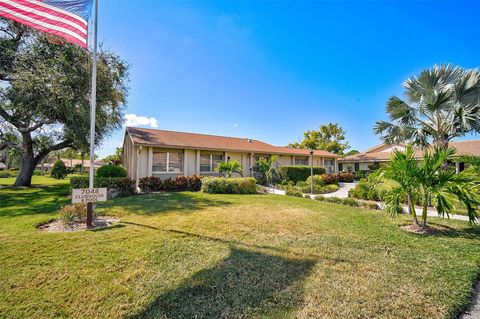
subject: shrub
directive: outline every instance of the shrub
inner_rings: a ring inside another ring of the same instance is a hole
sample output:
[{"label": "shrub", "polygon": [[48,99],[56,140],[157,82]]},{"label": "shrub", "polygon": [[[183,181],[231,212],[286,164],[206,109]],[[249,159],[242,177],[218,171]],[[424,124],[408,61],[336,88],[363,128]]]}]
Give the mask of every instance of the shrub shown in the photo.
[{"label": "shrub", "polygon": [[257,187],[255,178],[223,178],[207,177],[202,179],[202,183],[201,190],[206,193],[215,194],[253,194],[257,192]]},{"label": "shrub", "polygon": [[315,200],[320,201],[325,201],[326,199],[326,197],[321,195],[319,195],[315,197]]},{"label": "shrub", "polygon": [[[337,191],[339,188],[339,186],[335,184],[331,184],[329,185],[322,186],[318,185],[314,185],[313,189],[313,193],[316,194],[322,194],[331,193]],[[301,192],[306,193],[310,193],[311,191],[311,186],[309,185],[300,188]]]},{"label": "shrub", "polygon": [[361,207],[363,207],[367,209],[375,210],[379,210],[381,209],[380,207],[377,203],[373,202],[361,202],[359,203]]},{"label": "shrub", "polygon": [[60,213],[60,218],[64,224],[71,225],[78,221],[84,221],[86,218],[86,214],[87,208],[85,203],[78,203],[76,204],[66,205],[61,208]]},{"label": "shrub", "polygon": [[325,185],[333,184],[337,184],[338,182],[338,178],[339,178],[338,174],[323,174],[322,177],[323,181]]},{"label": "shrub", "polygon": [[162,181],[160,178],[151,176],[152,177],[145,177],[140,179],[139,182],[139,186],[140,190],[144,193],[149,193],[157,191],[160,191],[162,187]]},{"label": "shrub", "polygon": [[365,170],[362,170],[355,172],[355,179],[358,180],[363,179],[361,178],[366,178],[367,176],[367,171]]},{"label": "shrub", "polygon": [[67,176],[68,172],[66,167],[63,161],[59,160],[57,160],[52,167],[51,176],[56,179],[63,179]]},{"label": "shrub", "polygon": [[176,177],[177,190],[182,191],[200,191],[202,184],[202,176],[192,175],[194,176],[180,176]]},{"label": "shrub", "polygon": [[127,173],[126,169],[120,166],[110,164],[101,167],[97,169],[96,176],[99,177],[107,178],[118,177],[127,177]]},{"label": "shrub", "polygon": [[17,173],[16,172],[6,171],[0,171],[0,178],[5,178],[16,177]]},{"label": "shrub", "polygon": [[38,176],[42,175],[42,171],[40,170],[35,169],[33,172],[33,176]]},{"label": "shrub", "polygon": [[[120,196],[129,196],[135,194],[135,181],[131,179],[127,178],[119,177],[114,178],[95,178],[94,183],[94,187],[104,187],[108,189],[112,189],[113,188],[118,190]],[[70,181],[72,188],[89,188],[89,176],[82,176],[80,177],[72,177]]]},{"label": "shrub", "polygon": [[299,197],[303,197],[301,190],[296,187],[286,187],[285,192],[286,195],[289,196]]},{"label": "shrub", "polygon": [[350,206],[358,207],[359,206],[359,202],[352,198],[345,198],[342,200],[342,204]]},{"label": "shrub", "polygon": [[326,196],[325,201],[338,204],[343,204],[343,198],[337,197],[327,197]]},{"label": "shrub", "polygon": [[[322,175],[313,175],[313,180],[314,185],[322,186],[325,185]],[[312,177],[312,176],[309,176],[306,181],[307,184],[310,185]],[[298,186],[298,183],[297,184]]]},{"label": "shrub", "polygon": [[[296,183],[299,181],[306,181],[311,174],[311,166],[280,166],[281,175],[285,180],[290,181]],[[313,168],[313,175],[320,175],[325,173],[325,167],[315,166]]]},{"label": "shrub", "polygon": [[344,182],[349,183],[354,182],[355,178],[355,175],[352,173],[339,173],[338,176],[338,182]]},{"label": "shrub", "polygon": [[162,190],[168,192],[176,191],[177,189],[177,185],[176,181],[171,179],[172,178],[168,178],[168,179],[163,180],[162,185]]}]

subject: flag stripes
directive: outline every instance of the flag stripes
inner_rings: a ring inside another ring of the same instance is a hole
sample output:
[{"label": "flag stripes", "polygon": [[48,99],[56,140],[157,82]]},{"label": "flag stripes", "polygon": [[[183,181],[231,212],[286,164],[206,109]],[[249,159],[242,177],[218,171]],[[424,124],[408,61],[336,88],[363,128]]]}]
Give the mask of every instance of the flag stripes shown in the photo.
[{"label": "flag stripes", "polygon": [[44,32],[54,34],[63,38],[67,41],[78,45],[84,48],[87,46],[87,33],[88,28],[87,23],[82,17],[57,7],[33,0],[0,0],[0,15]]}]

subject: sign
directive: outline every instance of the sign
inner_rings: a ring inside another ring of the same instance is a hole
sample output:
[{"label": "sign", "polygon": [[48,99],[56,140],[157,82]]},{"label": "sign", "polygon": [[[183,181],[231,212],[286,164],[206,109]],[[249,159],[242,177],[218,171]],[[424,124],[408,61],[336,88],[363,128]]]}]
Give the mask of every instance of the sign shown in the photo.
[{"label": "sign", "polygon": [[72,192],[72,203],[79,203],[98,202],[107,201],[107,188],[86,188],[82,189],[73,189]]}]

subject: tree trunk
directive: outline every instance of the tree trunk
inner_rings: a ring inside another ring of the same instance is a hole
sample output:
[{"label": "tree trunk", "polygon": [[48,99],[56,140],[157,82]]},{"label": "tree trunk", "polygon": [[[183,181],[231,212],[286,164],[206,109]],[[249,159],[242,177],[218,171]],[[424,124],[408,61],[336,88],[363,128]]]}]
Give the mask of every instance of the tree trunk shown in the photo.
[{"label": "tree trunk", "polygon": [[407,195],[408,201],[408,213],[413,216],[413,224],[415,225],[419,225],[417,216],[415,208],[413,203],[411,199],[411,195],[409,194]]},{"label": "tree trunk", "polygon": [[424,197],[423,205],[422,216],[422,223],[421,227],[425,229],[427,226],[426,219],[427,221],[427,215],[428,199],[428,195],[427,193]]},{"label": "tree trunk", "polygon": [[33,172],[37,163],[36,162],[34,157],[33,148],[33,142],[30,133],[22,133],[22,157],[19,172],[15,181],[14,186],[23,186],[30,187],[32,178]]}]

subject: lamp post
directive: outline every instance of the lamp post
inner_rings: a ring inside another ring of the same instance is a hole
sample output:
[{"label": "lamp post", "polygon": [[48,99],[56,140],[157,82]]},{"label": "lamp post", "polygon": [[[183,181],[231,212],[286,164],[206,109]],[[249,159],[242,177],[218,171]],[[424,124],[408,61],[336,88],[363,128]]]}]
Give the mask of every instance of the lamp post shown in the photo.
[{"label": "lamp post", "polygon": [[313,154],[314,152],[312,148],[310,151],[310,160],[311,176],[311,181],[310,185],[311,189],[311,195],[313,195],[313,187],[314,183],[313,178]]}]

